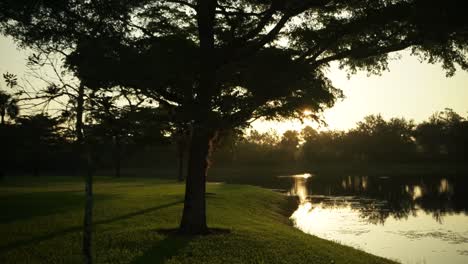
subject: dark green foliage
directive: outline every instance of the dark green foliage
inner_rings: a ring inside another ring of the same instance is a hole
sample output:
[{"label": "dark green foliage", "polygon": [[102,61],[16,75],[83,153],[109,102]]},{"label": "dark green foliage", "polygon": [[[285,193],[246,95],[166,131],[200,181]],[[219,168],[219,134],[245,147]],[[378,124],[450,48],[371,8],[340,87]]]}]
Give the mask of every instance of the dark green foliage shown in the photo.
[{"label": "dark green foliage", "polygon": [[342,163],[353,162],[357,164],[402,163],[412,163],[433,161],[440,162],[458,162],[467,160],[467,121],[452,110],[448,109],[442,112],[438,112],[426,121],[416,126],[413,121],[402,118],[393,118],[385,120],[379,115],[372,115],[365,117],[363,121],[357,123],[356,127],[347,131],[318,131],[310,127],[305,127],[300,134],[295,131],[287,131],[281,137],[274,132],[263,133],[253,130],[243,137],[231,138],[229,142],[229,149],[224,144],[214,153],[215,165],[222,166],[228,166],[235,164],[258,166],[268,166],[280,164],[288,168],[300,167],[309,164],[318,165],[329,162]]},{"label": "dark green foliage", "polygon": [[[317,162],[335,160],[340,160],[346,147],[346,143],[343,139],[344,133],[337,132],[331,131],[315,132],[311,127],[306,127],[302,132],[305,141],[302,147],[302,156],[303,160],[310,162]],[[310,133],[313,131],[314,133]]]},{"label": "dark green foliage", "polygon": [[167,119],[167,115],[160,108],[142,107],[130,107],[118,108],[115,104],[115,98],[103,97],[97,101],[93,101],[101,106],[97,107],[91,107],[89,118],[90,124],[85,129],[85,134],[88,142],[92,145],[93,151],[96,157],[101,157],[101,162],[103,162],[102,157],[106,157],[111,156],[115,171],[115,175],[119,177],[123,161],[134,153],[149,146],[160,146],[169,144],[169,134],[171,131],[171,127]]},{"label": "dark green foliage", "polygon": [[348,143],[353,144],[348,150],[355,153],[366,160],[373,161],[385,161],[398,160],[407,161],[414,157],[415,147],[412,136],[414,125],[412,121],[408,121],[402,118],[393,118],[386,122],[380,115],[372,116],[365,117],[364,121],[357,124],[357,128],[350,131],[350,137],[343,139],[345,140],[352,141]]},{"label": "dark green foliage", "polygon": [[[211,25],[201,23],[197,14],[211,5],[199,6],[196,1],[149,1],[107,1],[5,1],[0,6],[0,21],[4,33],[14,36],[25,45],[39,45],[48,50],[67,50],[67,64],[87,86],[98,89],[120,85],[133,89],[163,104],[176,104],[177,117],[185,121],[204,119],[221,128],[241,125],[252,117],[298,116],[297,109],[307,107],[316,112],[330,106],[340,94],[322,74],[330,62],[335,60],[352,71],[363,68],[374,74],[386,69],[390,52],[412,47],[414,53],[432,63],[441,61],[448,74],[453,75],[456,63],[466,70],[468,65],[465,56],[467,23],[459,0],[446,1],[443,5],[435,1],[414,0],[410,1],[274,1],[220,0],[210,7],[216,18]],[[209,61],[216,70],[213,80],[215,84],[212,88],[200,86],[203,65]],[[202,57],[200,50],[203,30],[211,34],[210,58]],[[198,116],[195,112],[206,101],[209,116]],[[289,41],[288,45],[281,45],[280,36]]]},{"label": "dark green foliage", "polygon": [[[151,108],[139,108],[133,112],[120,112],[98,117],[99,113],[93,113],[94,121],[85,127],[85,132],[87,139],[91,146],[92,155],[95,159],[95,169],[101,169],[114,168],[117,159],[122,162],[121,166],[145,166],[153,165],[157,159],[162,157],[162,162],[157,164],[174,163],[175,153],[171,156],[171,146],[168,138],[171,127],[166,123],[157,122],[154,115],[158,115],[158,111]],[[13,124],[6,124],[0,127],[0,133],[2,149],[0,153],[0,158],[2,162],[2,171],[6,171],[8,175],[23,173],[30,173],[38,176],[45,173],[75,174],[81,170],[80,165],[84,163],[83,157],[76,155],[76,145],[64,119],[39,114],[30,116],[19,116]],[[135,165],[135,160],[139,161]]]},{"label": "dark green foliage", "polygon": [[63,129],[60,120],[45,115],[39,114],[32,116],[24,116],[18,117],[15,124],[5,126],[0,129],[0,134],[2,138],[2,150],[0,155],[5,164],[3,169],[19,172],[17,171],[31,173],[37,176],[44,170],[51,171],[58,171],[68,169],[73,162],[69,155],[73,150],[62,133]]},{"label": "dark green foliage", "polygon": [[[260,166],[282,165],[288,168],[300,167],[307,164],[317,164],[333,162],[381,163],[402,162],[406,163],[431,161],[440,162],[454,162],[467,160],[466,120],[450,110],[435,113],[429,120],[416,125],[409,120],[394,118],[387,121],[377,115],[367,117],[354,128],[346,132],[340,131],[317,131],[310,127],[304,128],[301,132],[291,131],[279,135],[274,132],[260,133],[254,130],[247,132],[240,130],[230,131],[226,130],[219,138],[215,145],[210,166],[218,167],[239,165]],[[132,174],[139,169],[146,170],[153,168],[166,169],[172,176],[177,169],[178,141],[171,138],[177,133],[171,125],[158,121],[159,109],[147,108],[136,108],[135,112],[117,111],[110,115],[93,114],[94,121],[84,129],[92,146],[96,169],[105,172],[116,168],[116,150],[119,155],[123,174]],[[3,139],[1,156],[4,163],[4,168],[13,173],[21,172],[32,173],[70,173],[77,169],[73,152],[75,148],[63,125],[59,120],[41,115],[30,117],[19,117],[16,124],[6,124],[0,131]],[[119,149],[116,148],[116,137],[120,137]]]},{"label": "dark green foliage", "polygon": [[11,95],[1,90],[0,91],[0,124],[2,127],[5,123],[5,118],[8,117],[12,120],[14,120],[19,114],[19,108],[18,103],[16,98],[15,98]]},{"label": "dark green foliage", "polygon": [[438,112],[431,116],[429,120],[418,125],[414,133],[417,141],[420,146],[422,151],[427,159],[431,159],[435,160],[440,159],[461,160],[467,160],[468,156],[466,151],[468,146],[468,120],[462,117],[450,109],[445,109],[444,111]]}]

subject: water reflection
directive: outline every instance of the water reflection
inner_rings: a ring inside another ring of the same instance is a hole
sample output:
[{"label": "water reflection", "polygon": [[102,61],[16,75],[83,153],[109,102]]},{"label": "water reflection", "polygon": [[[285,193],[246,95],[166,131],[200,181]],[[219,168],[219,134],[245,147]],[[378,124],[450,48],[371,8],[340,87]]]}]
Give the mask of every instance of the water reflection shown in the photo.
[{"label": "water reflection", "polygon": [[306,201],[307,197],[308,197],[308,193],[306,185],[307,179],[311,177],[311,174],[307,173],[303,174],[296,174],[289,177],[294,178],[293,185],[290,190],[289,189],[288,195],[292,196],[296,196],[298,197],[301,204]]},{"label": "water reflection", "polygon": [[[362,211],[362,216],[371,222],[383,224],[388,217],[405,218],[415,214],[418,209],[431,214],[436,221],[441,221],[446,214],[461,213],[465,214],[468,210],[468,177],[436,177],[432,176],[384,178],[380,177],[356,176],[346,176],[339,179],[332,177],[322,177],[316,176],[304,182],[304,187],[309,195],[313,195],[312,200],[321,200],[320,195],[336,197],[344,197],[349,196],[370,199],[373,201],[359,202],[351,203],[352,208]],[[369,215],[369,210],[374,211]]]},{"label": "water reflection", "polygon": [[321,177],[317,176],[306,178],[295,175],[289,194],[300,197],[300,203],[296,211],[291,215],[291,219],[296,227],[307,233],[360,248],[374,254],[400,260],[406,263],[468,263],[468,218],[467,214],[468,194],[466,177],[400,177],[396,178],[386,177],[353,176],[335,177]]}]

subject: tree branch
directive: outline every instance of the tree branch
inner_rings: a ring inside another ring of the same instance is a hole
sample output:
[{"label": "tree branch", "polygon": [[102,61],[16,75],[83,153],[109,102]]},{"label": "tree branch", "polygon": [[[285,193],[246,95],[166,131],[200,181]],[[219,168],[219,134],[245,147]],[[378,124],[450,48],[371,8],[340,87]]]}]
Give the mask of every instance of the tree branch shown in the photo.
[{"label": "tree branch", "polygon": [[182,5],[190,8],[196,11],[197,11],[197,6],[194,4],[192,4],[186,1],[178,0],[163,0],[166,2],[170,3],[174,3]]},{"label": "tree branch", "polygon": [[308,61],[313,68],[315,68],[333,61],[344,59],[346,58],[363,59],[378,55],[396,51],[402,50],[413,45],[416,45],[418,43],[415,41],[407,40],[403,40],[402,42],[392,45],[377,48],[373,49],[368,47],[361,47],[354,49],[348,49],[339,53],[323,58],[319,60],[312,61],[308,60]]}]

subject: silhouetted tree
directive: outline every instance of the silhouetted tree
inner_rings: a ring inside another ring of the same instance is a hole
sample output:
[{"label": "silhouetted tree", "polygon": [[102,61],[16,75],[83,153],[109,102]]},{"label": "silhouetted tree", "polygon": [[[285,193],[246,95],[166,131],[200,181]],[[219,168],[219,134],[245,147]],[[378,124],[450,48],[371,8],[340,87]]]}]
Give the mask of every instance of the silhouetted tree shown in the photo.
[{"label": "silhouetted tree", "polygon": [[166,111],[160,108],[147,107],[143,107],[138,104],[135,105],[119,107],[117,104],[120,96],[102,96],[98,97],[94,96],[90,101],[90,109],[88,117],[89,121],[86,128],[87,136],[94,145],[102,145],[104,150],[111,149],[114,170],[116,178],[121,176],[122,157],[125,148],[130,153],[130,147],[135,146],[139,148],[150,145],[163,144],[167,139],[166,133],[169,133],[171,129],[168,119]]},{"label": "silhouetted tree", "polygon": [[269,1],[233,0],[179,1],[168,0],[152,1],[47,1],[7,0],[0,7],[0,21],[4,32],[21,40],[25,44],[57,46],[74,44],[75,48],[66,61],[87,87],[113,87],[118,85],[135,89],[163,104],[176,105],[181,118],[192,125],[192,136],[188,168],[185,203],[181,226],[181,232],[192,234],[206,233],[205,181],[211,144],[221,130],[239,126],[256,117],[298,117],[304,108],[317,112],[332,105],[339,93],[325,76],[324,72],[332,61],[339,61],[340,65],[351,70],[364,69],[374,73],[386,69],[390,52],[412,47],[414,53],[431,62],[441,61],[448,74],[453,75],[456,63],[468,70],[468,63],[465,56],[467,23],[461,0],[448,0],[441,5],[434,1],[421,0],[343,1],[321,0],[277,0]]},{"label": "silhouetted tree", "polygon": [[[85,110],[85,101],[87,96],[86,87],[70,73],[67,69],[63,69],[63,65],[57,62],[57,53],[63,61],[63,56],[67,56],[67,52],[73,43],[67,43],[59,47],[49,45],[41,46],[35,44],[33,48],[39,53],[34,53],[28,57],[27,67],[34,73],[34,78],[45,82],[45,87],[38,88],[30,85],[23,85],[18,83],[16,75],[9,73],[4,74],[4,79],[9,86],[18,90],[16,94],[20,97],[19,100],[25,102],[29,102],[29,107],[36,108],[42,105],[42,111],[46,111],[51,103],[55,103],[61,106],[62,116],[73,120],[74,126],[73,135],[76,141],[75,147],[79,170],[81,170],[82,160],[85,159],[85,194],[86,198],[85,207],[83,242],[83,251],[86,262],[91,263],[92,207],[93,202],[92,183],[92,163],[91,150],[89,145],[86,141],[83,132],[83,118]],[[38,73],[45,66],[54,72],[56,81],[52,81]]]},{"label": "silhouetted tree", "polygon": [[279,143],[280,152],[282,153],[282,156],[285,161],[292,162],[298,160],[299,155],[299,142],[300,144],[299,132],[291,130],[289,130],[283,133],[281,141]]},{"label": "silhouetted tree", "polygon": [[302,146],[302,153],[305,160],[310,162],[331,161],[335,161],[339,160],[342,152],[343,152],[342,139],[342,133],[337,131],[324,131],[318,132],[309,127],[309,128],[306,127],[302,133],[304,137],[304,143]]},{"label": "silhouetted tree", "polygon": [[418,144],[421,146],[423,153],[427,158],[434,159],[450,158],[452,160],[466,159],[467,133],[467,120],[462,117],[451,109],[447,108],[443,111],[437,112],[432,115],[429,120],[422,123],[417,126],[414,133]]},{"label": "silhouetted tree", "polygon": [[380,161],[407,160],[412,157],[415,150],[412,136],[414,125],[412,121],[408,121],[403,118],[393,118],[388,121],[384,120],[381,115],[371,115],[364,118],[364,121],[357,123],[357,127],[348,134],[346,140],[350,140],[356,143],[351,150],[365,156],[367,160]]},{"label": "silhouetted tree", "polygon": [[92,103],[94,106],[98,104],[100,107],[92,107],[90,113],[89,118],[94,120],[96,123],[88,126],[87,133],[88,139],[94,141],[92,145],[96,145],[97,141],[101,141],[101,145],[105,145],[106,142],[111,141],[112,157],[115,177],[121,177],[121,167],[122,145],[126,144],[131,127],[130,120],[127,119],[127,114],[126,110],[121,110],[115,105],[116,97],[104,96],[99,98],[93,98]]},{"label": "silhouetted tree", "polygon": [[[2,137],[1,141],[7,141],[8,139],[7,134],[10,134],[10,129],[7,129],[5,123],[5,116],[7,116],[11,119],[15,119],[19,113],[19,108],[17,104],[17,100],[13,97],[4,91],[0,90],[0,134]],[[0,180],[4,178],[5,171],[4,159],[1,159],[0,164]],[[1,142],[4,146],[2,151],[2,155],[9,155],[5,153],[9,148],[6,146],[7,142]]]},{"label": "silhouetted tree", "polygon": [[19,107],[15,98],[9,94],[5,92],[0,90],[0,125],[4,126],[5,122],[5,118],[7,115],[10,119],[14,119],[18,116],[19,112]]},{"label": "silhouetted tree", "polygon": [[304,141],[313,140],[318,135],[318,131],[313,128],[310,126],[305,126],[301,131],[301,136]]},{"label": "silhouetted tree", "polygon": [[18,151],[18,156],[23,161],[21,166],[32,168],[32,172],[34,176],[39,176],[41,172],[48,162],[47,159],[53,159],[54,155],[63,144],[63,139],[61,135],[61,130],[64,129],[60,127],[62,121],[58,118],[54,118],[44,114],[37,114],[31,116],[19,117],[17,121],[18,127],[17,131],[18,143],[17,147]]},{"label": "silhouetted tree", "polygon": [[5,125],[0,125],[0,141],[2,147],[0,151],[0,181],[4,178],[8,171],[8,170],[12,163],[10,161],[16,156],[15,153],[16,143],[13,139],[16,132],[13,125],[7,124],[3,124]]},{"label": "silhouetted tree", "polygon": [[459,122],[454,125],[452,134],[450,135],[453,140],[452,143],[452,147],[454,148],[448,149],[452,151],[451,153],[454,160],[468,161],[468,120],[464,119],[464,121]]},{"label": "silhouetted tree", "polygon": [[239,128],[234,129],[222,131],[220,138],[215,147],[213,158],[215,164],[221,164],[229,166],[236,162],[243,161],[249,159],[249,157],[244,157],[245,153],[241,152],[240,149],[242,148],[241,145],[246,142],[244,137],[246,132],[245,129]]}]

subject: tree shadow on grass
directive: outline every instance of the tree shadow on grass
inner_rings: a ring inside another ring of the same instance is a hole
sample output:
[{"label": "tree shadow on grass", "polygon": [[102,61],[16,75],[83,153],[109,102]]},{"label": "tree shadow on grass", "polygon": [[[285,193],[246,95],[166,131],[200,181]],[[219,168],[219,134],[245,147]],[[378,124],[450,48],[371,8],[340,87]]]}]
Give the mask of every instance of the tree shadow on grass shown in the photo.
[{"label": "tree shadow on grass", "polygon": [[[2,195],[0,201],[0,207],[4,213],[0,215],[0,224],[6,224],[20,220],[25,220],[39,216],[45,216],[59,213],[63,213],[70,210],[75,210],[82,206],[82,193],[79,191],[63,191],[59,192],[39,192]],[[96,195],[96,199],[103,200],[109,199],[110,195]]]},{"label": "tree shadow on grass", "polygon": [[[155,231],[162,234],[163,234],[167,237],[157,243],[143,254],[144,255],[138,257],[132,262],[133,264],[156,263],[163,263],[168,260],[172,257],[178,255],[178,253],[186,247],[187,247],[190,242],[200,236],[191,236],[180,234],[178,229],[159,229]],[[214,228],[210,228],[208,233],[205,235],[211,235],[224,234],[231,233],[229,229]]]},{"label": "tree shadow on grass", "polygon": [[[82,226],[75,226],[69,228],[63,229],[59,231],[31,238],[31,239],[16,241],[12,243],[8,244],[4,246],[0,246],[0,252],[10,250],[15,248],[29,245],[38,243],[60,236],[66,235],[71,233],[78,232],[82,231]],[[92,222],[94,226],[105,224],[127,219],[133,217],[141,215],[162,209],[182,203],[184,201],[178,201],[170,203],[161,205],[126,214],[112,218],[104,220]]]},{"label": "tree shadow on grass", "polygon": [[174,232],[168,235],[162,240],[157,243],[143,254],[143,255],[138,257],[132,262],[133,264],[156,263],[163,263],[167,260],[176,255],[184,248],[186,247],[193,238],[189,236],[183,236]]}]

